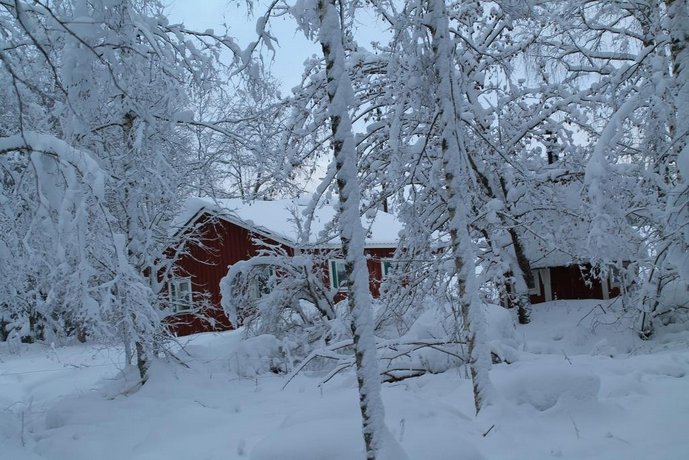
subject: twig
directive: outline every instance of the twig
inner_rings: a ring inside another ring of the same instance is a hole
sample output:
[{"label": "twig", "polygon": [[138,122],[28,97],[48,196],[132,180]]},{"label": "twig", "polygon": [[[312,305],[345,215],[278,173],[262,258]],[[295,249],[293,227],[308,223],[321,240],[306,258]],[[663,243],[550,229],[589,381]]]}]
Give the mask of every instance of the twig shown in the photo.
[{"label": "twig", "polygon": [[565,360],[571,365],[573,364],[569,357],[568,357],[566,353],[563,348],[562,352]]},{"label": "twig", "polygon": [[168,356],[174,360],[179,364],[183,366],[188,369],[190,368],[190,366],[175,354],[171,352],[168,352]]},{"label": "twig", "polygon": [[[410,378],[419,377],[430,372],[425,369],[390,369],[392,370],[387,370],[381,373],[386,377],[384,380],[385,383],[394,383],[402,381]],[[407,372],[407,374],[397,375],[393,372]]]},{"label": "twig", "polygon": [[326,353],[325,350],[320,349],[313,352],[306,357],[287,377],[285,382],[282,387],[283,391],[286,387],[307,364],[317,357],[321,357],[329,359],[341,359],[344,357],[341,355],[337,355],[333,353]]},{"label": "twig", "polygon": [[21,415],[21,428],[20,435],[21,443],[22,447],[26,447],[25,436],[25,410],[22,410]]},{"label": "twig", "polygon": [[137,380],[133,385],[107,399],[112,400],[114,400],[118,395],[127,396],[127,397],[133,394],[140,389],[144,382],[141,380]]},{"label": "twig", "polygon": [[[411,353],[424,348],[430,348],[453,357],[465,363],[465,357],[442,347],[444,345],[453,345],[462,344],[466,342],[455,340],[424,339],[410,341],[398,340],[382,341],[377,344],[377,350],[389,350],[398,352],[391,356],[381,356],[379,360],[388,362],[388,368],[381,371],[381,375],[385,377],[384,381],[388,383],[401,381],[408,378],[421,376],[429,372],[427,369],[406,367],[402,368],[390,368],[393,361],[403,357],[411,358]],[[327,374],[320,383],[320,386],[328,382],[338,374],[354,365],[354,357],[337,353],[334,351],[352,346],[351,340],[347,340],[313,351],[287,376],[283,389],[289,384],[304,367],[317,357],[332,359],[339,361],[336,367]],[[395,372],[408,372],[408,375],[396,375]]]},{"label": "twig", "polygon": [[600,303],[597,304],[585,315],[578,321],[577,326],[579,326],[583,320],[591,314],[596,308],[600,307],[603,311],[605,314],[605,311]]},{"label": "twig", "polygon": [[576,435],[577,439],[580,439],[580,433],[578,428],[574,420],[570,415],[569,417],[573,425]]}]

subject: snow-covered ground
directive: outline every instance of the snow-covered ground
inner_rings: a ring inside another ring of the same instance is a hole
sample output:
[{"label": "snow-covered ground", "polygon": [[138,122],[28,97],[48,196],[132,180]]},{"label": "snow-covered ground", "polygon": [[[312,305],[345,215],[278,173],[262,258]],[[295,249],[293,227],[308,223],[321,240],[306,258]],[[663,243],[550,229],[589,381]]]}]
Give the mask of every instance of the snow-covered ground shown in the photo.
[{"label": "snow-covered ground", "polygon": [[[319,375],[301,374],[284,389],[285,377],[268,373],[256,376],[247,370],[262,364],[241,362],[260,353],[246,352],[237,332],[191,336],[180,356],[190,367],[160,363],[152,370],[152,378],[140,391],[124,396],[123,392],[134,378],[120,374],[121,351],[115,348],[80,346],[57,348],[27,344],[17,355],[0,348],[0,459],[103,460],[321,459],[346,460],[363,458],[358,414],[356,385],[352,372],[319,387]],[[611,313],[606,303],[586,301],[561,301],[535,306],[532,323],[512,331],[511,364],[494,365],[490,375],[500,395],[493,405],[474,418],[470,383],[460,369],[383,386],[388,427],[412,459],[637,459],[684,460],[689,458],[689,337],[686,326],[661,328],[654,340],[642,343],[627,326],[628,320]]]}]

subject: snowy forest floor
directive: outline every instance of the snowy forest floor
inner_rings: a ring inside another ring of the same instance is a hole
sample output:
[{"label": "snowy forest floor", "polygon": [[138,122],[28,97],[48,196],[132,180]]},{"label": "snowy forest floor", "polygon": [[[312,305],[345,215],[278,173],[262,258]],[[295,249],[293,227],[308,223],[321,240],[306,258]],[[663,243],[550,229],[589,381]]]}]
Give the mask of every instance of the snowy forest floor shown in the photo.
[{"label": "snowy forest floor", "polygon": [[[121,392],[129,383],[118,367],[122,361],[120,349],[84,345],[58,348],[26,344],[17,355],[0,348],[0,459],[5,460],[140,460],[317,459],[352,460],[363,458],[355,380],[352,371],[319,388],[320,375],[301,374],[284,389],[285,377],[271,374],[250,378],[237,375],[235,361],[241,335],[231,332],[184,337],[188,368],[175,364],[156,363],[150,381],[139,391],[124,397]],[[490,374],[498,393],[495,403],[474,418],[470,383],[459,370],[383,385],[387,425],[413,460],[460,459],[640,459],[681,460],[689,458],[689,339],[686,325],[664,326],[651,341],[641,342],[626,325],[592,301],[560,301],[535,306],[531,324],[515,329],[520,344],[515,363],[494,365]]]}]

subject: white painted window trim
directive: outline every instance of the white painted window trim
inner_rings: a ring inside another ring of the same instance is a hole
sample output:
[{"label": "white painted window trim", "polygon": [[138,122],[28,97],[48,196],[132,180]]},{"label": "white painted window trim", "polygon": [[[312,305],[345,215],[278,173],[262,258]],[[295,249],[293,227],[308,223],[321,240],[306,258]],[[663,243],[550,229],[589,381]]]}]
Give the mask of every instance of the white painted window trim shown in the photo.
[{"label": "white painted window trim", "polygon": [[[385,258],[387,259],[382,259],[380,260],[381,266],[381,273],[383,278],[387,277],[393,270],[392,265],[393,259]],[[390,268],[386,269],[386,263],[390,264]]]},{"label": "white painted window trim", "polygon": [[[553,300],[550,268],[544,268],[538,270],[540,278],[543,282],[544,300],[548,302]],[[540,291],[540,284],[539,289]]]},{"label": "white painted window trim", "polygon": [[603,301],[604,300],[609,300],[609,294],[610,286],[608,280],[608,276],[607,276],[600,278]]},{"label": "white painted window trim", "polygon": [[[171,307],[174,313],[180,313],[189,311],[192,309],[193,299],[193,292],[191,279],[189,276],[184,278],[176,278],[171,280],[168,284],[168,293]],[[180,287],[183,285],[188,285],[187,294],[187,299],[179,300]],[[177,296],[173,296],[173,285],[177,292]]]},{"label": "white painted window trim", "polygon": [[[612,268],[609,272],[608,277],[609,275],[609,285],[610,289],[617,288],[622,288],[622,270],[619,270],[615,268]],[[617,271],[617,276],[615,276],[615,271]],[[617,281],[615,281],[615,278],[617,278]]]},{"label": "white painted window trim", "polygon": [[540,296],[541,294],[540,282],[539,275],[539,271],[541,270],[532,270],[532,275],[534,282],[534,286],[533,288],[529,288],[529,294],[531,295],[535,295]]},{"label": "white painted window trim", "polygon": [[337,287],[335,284],[335,278],[337,274],[337,269],[336,264],[345,264],[345,259],[330,259],[328,263],[328,269],[329,275],[330,287],[339,291],[344,291],[348,288],[345,286],[340,286],[340,281],[338,277],[337,281]]}]

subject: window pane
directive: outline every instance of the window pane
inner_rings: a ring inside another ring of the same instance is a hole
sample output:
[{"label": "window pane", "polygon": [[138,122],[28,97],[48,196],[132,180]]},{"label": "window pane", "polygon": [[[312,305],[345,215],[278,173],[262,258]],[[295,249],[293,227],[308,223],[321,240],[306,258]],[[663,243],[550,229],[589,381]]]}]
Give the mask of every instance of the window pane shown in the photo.
[{"label": "window pane", "polygon": [[345,263],[343,262],[338,262],[337,265],[337,269],[338,287],[346,287],[349,283],[349,282],[345,268]]},{"label": "window pane", "polygon": [[188,278],[183,280],[172,280],[170,283],[170,300],[173,311],[178,312],[188,310],[191,308],[193,297],[191,282]]},{"label": "window pane", "polygon": [[531,280],[529,280],[528,284],[527,282],[529,290],[534,291],[539,290],[539,274],[537,270],[532,270],[531,273]]},{"label": "window pane", "polygon": [[331,286],[335,288],[339,287],[338,286],[338,282],[336,266],[336,261],[331,261],[330,264],[330,274]]},{"label": "window pane", "polygon": [[341,260],[333,260],[330,265],[331,281],[332,287],[337,288],[342,288],[346,287],[348,283],[348,279],[346,273],[345,266],[345,262]]},{"label": "window pane", "polygon": [[273,269],[270,267],[263,267],[257,274],[254,281],[255,285],[255,293],[257,297],[271,293],[272,288],[271,283],[271,278],[273,275]]},{"label": "window pane", "polygon": [[191,281],[189,280],[183,280],[180,285],[180,300],[186,308],[190,307],[192,302],[192,298]]}]

